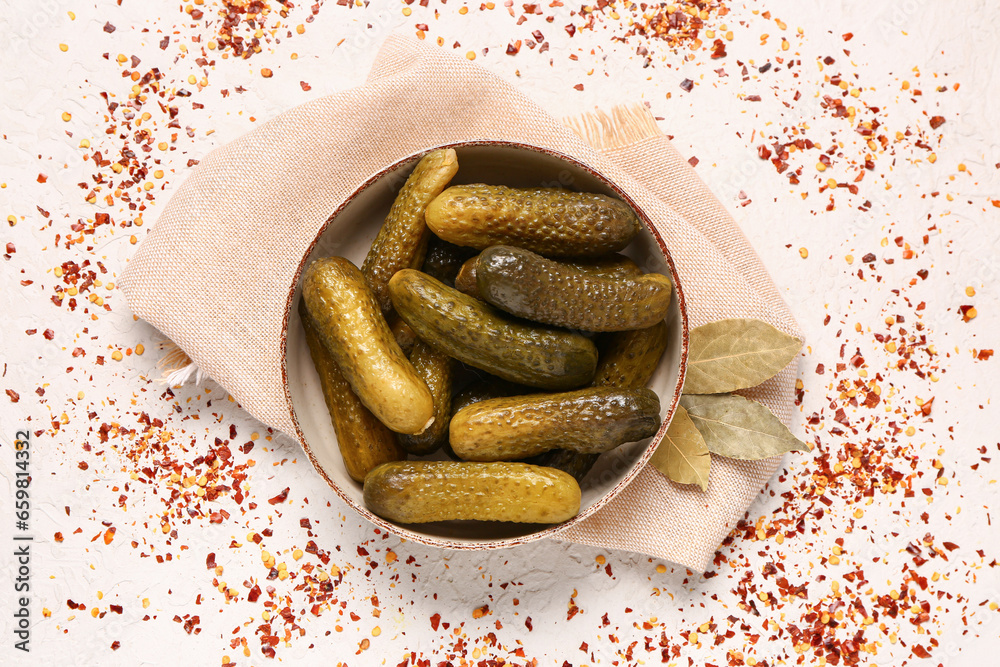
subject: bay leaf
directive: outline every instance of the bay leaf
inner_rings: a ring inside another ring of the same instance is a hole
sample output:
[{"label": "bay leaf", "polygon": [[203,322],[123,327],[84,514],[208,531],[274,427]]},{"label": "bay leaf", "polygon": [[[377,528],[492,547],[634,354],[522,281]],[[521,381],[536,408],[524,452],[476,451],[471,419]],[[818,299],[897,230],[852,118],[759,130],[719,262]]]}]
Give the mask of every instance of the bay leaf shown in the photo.
[{"label": "bay leaf", "polygon": [[757,386],[777,374],[798,354],[802,344],[799,340],[760,320],[735,318],[722,320],[695,328],[690,332],[686,379],[683,389],[684,394],[712,394],[728,392]]},{"label": "bay leaf", "polygon": [[708,487],[711,456],[704,439],[683,407],[679,406],[665,435],[650,460],[651,464],[672,481],[682,484],[697,484],[704,492]]},{"label": "bay leaf", "polygon": [[730,458],[746,460],[759,460],[783,454],[789,451],[809,451],[808,445],[796,438],[763,404],[732,394],[716,395],[683,395],[680,402],[701,434],[710,452]]}]

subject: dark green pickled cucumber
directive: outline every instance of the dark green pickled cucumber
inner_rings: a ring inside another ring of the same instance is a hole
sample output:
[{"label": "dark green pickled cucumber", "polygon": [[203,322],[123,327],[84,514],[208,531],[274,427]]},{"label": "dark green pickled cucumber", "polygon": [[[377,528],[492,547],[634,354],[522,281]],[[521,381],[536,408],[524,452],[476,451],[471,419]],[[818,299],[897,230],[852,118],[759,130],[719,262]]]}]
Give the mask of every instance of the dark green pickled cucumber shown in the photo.
[{"label": "dark green pickled cucumber", "polygon": [[400,269],[420,267],[423,263],[430,234],[425,223],[425,210],[429,203],[442,192],[459,168],[455,149],[439,149],[426,154],[416,165],[399,192],[362,265],[362,272],[385,317],[391,312],[391,302],[387,286],[391,277]]},{"label": "dark green pickled cucumber", "polygon": [[428,388],[403,353],[396,341],[359,269],[344,257],[330,257],[315,261],[306,269],[302,282],[302,296],[323,342],[354,391],[379,420],[393,431],[412,434],[419,433],[431,425],[434,413],[432,397]]},{"label": "dark green pickled cucumber", "polygon": [[586,385],[592,380],[596,362],[596,348],[590,340],[578,334],[517,321],[478,300],[461,293],[419,271],[404,270],[397,273],[390,282],[390,292],[395,310],[410,325],[420,338],[442,352],[469,365],[513,382],[544,389],[565,390]]},{"label": "dark green pickled cucumber", "polygon": [[634,211],[624,202],[600,194],[571,192],[566,190],[548,188],[518,189],[501,186],[476,184],[449,187],[430,203],[426,211],[426,223],[438,237],[455,244],[480,249],[499,244],[519,246],[552,257],[595,257],[623,249],[639,231],[641,225]]},{"label": "dark green pickled cucumber", "polygon": [[401,435],[399,441],[403,448],[411,454],[426,455],[438,450],[447,439],[448,429],[451,413],[452,384],[455,363],[452,358],[436,350],[418,338],[415,343],[409,356],[409,360],[430,389],[434,402],[434,422],[423,433],[414,435]]},{"label": "dark green pickled cucumber", "polygon": [[[627,279],[643,275],[642,269],[632,260],[624,255],[612,254],[603,257],[588,259],[560,260],[561,263],[588,274],[613,279]],[[476,271],[478,255],[469,259],[462,264],[453,284],[459,291],[477,298],[481,298],[478,289]]]},{"label": "dark green pickled cucumber", "polygon": [[626,388],[644,387],[649,381],[656,369],[668,343],[668,329],[665,321],[661,321],[651,327],[637,330],[618,332],[609,335],[607,340],[603,344],[593,385]]},{"label": "dark green pickled cucumber", "polygon": [[534,465],[558,469],[571,475],[581,484],[600,456],[600,454],[593,454],[581,453],[569,450],[554,449],[524,460],[524,462]]},{"label": "dark green pickled cucumber", "polygon": [[363,495],[366,506],[375,514],[391,521],[404,524],[451,520],[471,520],[553,524],[569,520],[579,513],[581,494],[577,481],[562,471],[519,463],[476,463],[441,461],[409,461],[383,464],[371,471],[365,479]]},{"label": "dark green pickled cucumber", "polygon": [[449,430],[449,441],[455,453],[464,460],[486,461],[513,460],[533,456],[552,449],[567,449],[582,453],[599,454],[627,442],[637,441],[655,434],[660,425],[660,405],[657,395],[649,389],[621,389],[600,387],[555,394],[540,394],[491,399],[474,404],[461,410],[452,418]]},{"label": "dark green pickled cucumber", "polygon": [[399,446],[396,435],[378,420],[364,405],[351,388],[323,343],[305,306],[304,302],[300,300],[299,311],[311,357],[319,377],[322,390],[337,438],[338,445],[349,477],[361,483],[369,471],[379,465],[390,461],[405,460],[406,452]]},{"label": "dark green pickled cucumber", "polygon": [[509,246],[495,246],[482,251],[476,263],[476,279],[479,295],[488,302],[514,315],[537,322],[586,331],[617,331],[646,328],[655,324],[666,316],[671,297],[671,281],[661,274],[647,274],[633,278],[608,278],[588,274],[521,248]]},{"label": "dark green pickled cucumber", "polygon": [[[666,322],[662,321],[652,327],[640,330],[610,333],[601,347],[597,371],[592,386],[631,388],[645,387],[657,367],[668,342]],[[526,461],[533,464],[558,468],[572,475],[581,482],[596,462],[599,455],[562,450],[552,450]]]},{"label": "dark green pickled cucumber", "polygon": [[460,269],[465,261],[476,253],[475,249],[455,245],[442,240],[435,235],[431,234],[423,264],[422,271],[448,285],[453,286]]}]

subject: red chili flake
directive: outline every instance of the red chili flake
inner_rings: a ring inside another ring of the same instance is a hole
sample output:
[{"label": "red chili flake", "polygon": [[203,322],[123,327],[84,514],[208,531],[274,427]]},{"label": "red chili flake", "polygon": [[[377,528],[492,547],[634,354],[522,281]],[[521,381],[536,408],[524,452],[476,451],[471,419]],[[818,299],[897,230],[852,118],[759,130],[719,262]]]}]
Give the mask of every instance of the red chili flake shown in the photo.
[{"label": "red chili flake", "polygon": [[564,27],[566,31],[570,37],[573,37],[576,31],[576,29],[575,25],[571,24],[568,25]]},{"label": "red chili flake", "polygon": [[515,42],[509,43],[506,49],[506,54],[512,56],[517,54],[521,48],[522,42],[520,39]]},{"label": "red chili flake", "polygon": [[5,391],[7,395],[12,403],[17,403],[20,397],[18,393],[11,389],[6,389]]},{"label": "red chili flake", "polygon": [[252,589],[248,592],[247,599],[249,602],[253,603],[258,600],[261,593],[260,586],[255,584]]},{"label": "red chili flake", "polygon": [[116,27],[109,22],[105,22],[107,23],[103,26],[104,33],[105,32],[109,34],[113,33],[116,31]]},{"label": "red chili flake", "polygon": [[114,651],[117,651],[120,647],[120,641],[116,640],[111,644],[110,648]]},{"label": "red chili flake", "polygon": [[300,81],[300,85],[303,91],[310,91],[311,89],[311,85],[304,81]]},{"label": "red chili flake", "polygon": [[206,561],[206,569],[216,569],[216,555],[214,551],[208,554]]},{"label": "red chili flake", "polygon": [[758,148],[758,155],[760,159],[765,160],[771,157],[771,151],[766,145],[762,144]]},{"label": "red chili flake", "polygon": [[688,159],[688,163],[693,167],[695,167],[699,164],[699,160],[696,156],[692,156],[692,157]]},{"label": "red chili flake", "polygon": [[691,80],[686,78],[680,82],[679,86],[686,92],[690,92],[693,88],[694,82]]},{"label": "red chili flake", "polygon": [[286,487],[283,491],[268,500],[269,504],[274,505],[284,502],[287,499],[290,488]]},{"label": "red chili flake", "polygon": [[429,618],[433,631],[439,630],[438,629],[441,618],[440,614],[436,613]]},{"label": "red chili flake", "polygon": [[577,84],[574,87],[575,90],[580,91],[584,90],[584,85],[581,83]]},{"label": "red chili flake", "polygon": [[86,471],[89,467],[88,463],[84,461],[80,461],[78,464],[78,469]]},{"label": "red chili flake", "polygon": [[54,333],[51,329],[46,329],[43,333],[43,337],[47,340],[53,340],[55,334]]},{"label": "red chili flake", "polygon": [[530,616],[528,616],[525,621],[525,625],[528,630],[531,631],[533,630],[532,620]]},{"label": "red chili flake", "polygon": [[993,355],[994,351],[991,349],[985,349],[978,352],[977,359],[983,361],[987,360]]},{"label": "red chili flake", "polygon": [[47,182],[47,176],[43,174],[39,173],[41,174],[38,174],[37,179],[36,179],[38,183],[43,183],[43,184]]},{"label": "red chili flake", "polygon": [[875,262],[877,258],[874,253],[866,253],[862,258],[862,263],[871,263]]},{"label": "red chili flake", "polygon": [[932,397],[921,406],[920,407],[920,412],[925,416],[929,416],[932,411],[932,406],[934,401],[934,397]]},{"label": "red chili flake", "polygon": [[57,531],[54,535],[54,540],[57,542],[63,542],[64,538],[62,533]]},{"label": "red chili flake", "polygon": [[945,123],[947,121],[941,116],[933,116],[930,120],[930,125],[932,129],[936,129]]}]

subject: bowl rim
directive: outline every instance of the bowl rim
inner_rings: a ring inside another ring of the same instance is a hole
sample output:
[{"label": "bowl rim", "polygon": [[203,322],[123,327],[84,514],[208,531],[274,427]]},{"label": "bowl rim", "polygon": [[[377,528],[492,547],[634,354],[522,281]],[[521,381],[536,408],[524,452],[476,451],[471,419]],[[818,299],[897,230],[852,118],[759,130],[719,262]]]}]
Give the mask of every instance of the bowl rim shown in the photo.
[{"label": "bowl rim", "polygon": [[[686,376],[689,340],[689,329],[685,298],[672,255],[648,215],[627,192],[594,167],[558,150],[519,141],[488,139],[476,139],[432,145],[395,160],[366,179],[328,216],[303,254],[288,291],[280,341],[282,388],[298,441],[315,470],[343,501],[362,517],[378,527],[407,540],[430,546],[458,550],[489,550],[517,546],[545,538],[551,538],[587,519],[614,499],[644,468],[664,436],[677,410]],[[308,259],[332,223],[359,194],[402,165],[434,150],[452,148],[459,149],[468,147],[501,147],[527,150],[565,161],[585,171],[608,187],[635,212],[660,248],[670,272],[677,298],[681,322],[682,336],[677,384],[665,417],[636,464],[616,485],[590,506],[571,519],[528,534],[514,537],[464,542],[425,535],[381,518],[353,499],[332,480],[317,460],[306,440],[293,404],[288,377],[288,338],[290,319],[294,310],[294,295]]]}]

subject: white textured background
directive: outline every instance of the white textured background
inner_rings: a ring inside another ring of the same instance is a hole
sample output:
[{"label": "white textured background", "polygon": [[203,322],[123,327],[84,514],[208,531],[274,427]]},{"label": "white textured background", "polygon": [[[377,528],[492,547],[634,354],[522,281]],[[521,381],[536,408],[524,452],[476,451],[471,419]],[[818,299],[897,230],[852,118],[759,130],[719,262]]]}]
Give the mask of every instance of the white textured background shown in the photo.
[{"label": "white textured background", "polygon": [[[832,615],[823,638],[849,646],[839,664],[991,665],[1000,646],[997,503],[997,363],[975,355],[997,345],[1000,263],[1000,155],[996,127],[1000,105],[1000,8],[994,3],[893,2],[733,3],[724,17],[712,2],[706,27],[733,35],[724,58],[711,59],[710,46],[670,48],[661,38],[619,38],[638,11],[618,2],[571,38],[564,26],[588,22],[575,3],[526,8],[438,2],[303,5],[266,17],[260,52],[246,60],[202,50],[219,32],[218,3],[207,0],[197,21],[171,1],[17,1],[0,15],[0,208],[2,372],[0,399],[0,573],[0,661],[4,664],[265,664],[260,635],[277,635],[276,659],[288,664],[378,664],[503,659],[519,664],[822,664],[796,633]],[[111,284],[193,160],[294,104],[362,82],[378,45],[391,32],[413,33],[427,23],[426,36],[504,76],[559,117],[643,99],[750,236],[806,332],[800,436],[821,443],[811,455],[791,455],[705,578],[632,554],[547,543],[487,554],[442,552],[373,533],[328,490],[292,441],[253,422],[218,387],[167,389],[157,382],[157,332],[134,319]],[[102,92],[124,104],[133,84],[122,70],[145,72],[158,67],[163,89],[186,88],[193,95],[177,99],[179,127],[170,128],[167,110],[148,100],[149,120],[126,131],[132,150],[143,128],[155,139],[150,153],[138,152],[153,184],[141,226],[107,186],[86,202],[98,171],[117,183],[123,178],[86,160],[97,150],[114,161],[121,158],[120,109],[111,134]],[[32,429],[33,627],[31,656],[13,653],[13,440],[15,429]],[[195,494],[170,478],[169,458],[191,472],[216,438],[226,441],[247,475],[241,507],[227,493],[161,531],[163,515]],[[830,176],[847,186],[868,151],[849,121],[822,108],[822,96],[841,92],[823,78],[838,73],[849,83],[846,101],[888,137],[856,192],[818,189]],[[762,136],[803,137],[843,154],[820,174],[817,149],[793,152],[788,162],[804,169],[796,186],[757,155]],[[50,298],[69,285],[55,268],[87,260],[104,265],[103,286],[80,293],[75,310]],[[334,602],[312,612],[307,583],[319,567],[335,572]],[[819,502],[814,483],[840,453],[849,475],[858,456],[857,486],[842,476]],[[927,339],[911,348],[917,368],[897,367],[900,326]],[[862,380],[882,392],[878,407],[852,406],[849,392]],[[261,548],[287,564],[289,579],[268,581]],[[503,52],[540,29],[550,48]],[[101,212],[115,220],[67,247]],[[312,539],[331,559],[292,557]],[[868,378],[853,369],[833,375],[858,349]],[[890,469],[910,480],[892,492],[884,482]],[[197,633],[188,633],[175,618],[198,616]],[[896,617],[885,612],[894,595],[903,599]],[[143,426],[140,414],[164,421],[162,428]],[[246,598],[255,582],[265,591],[255,603]],[[834,422],[838,407],[857,434]],[[959,307],[975,306],[976,317],[964,322]],[[100,443],[100,425],[121,425]],[[287,486],[284,503],[266,502]],[[222,573],[205,568],[211,552]],[[801,59],[792,70],[775,59]],[[918,408],[934,396],[929,416]]]}]

